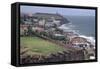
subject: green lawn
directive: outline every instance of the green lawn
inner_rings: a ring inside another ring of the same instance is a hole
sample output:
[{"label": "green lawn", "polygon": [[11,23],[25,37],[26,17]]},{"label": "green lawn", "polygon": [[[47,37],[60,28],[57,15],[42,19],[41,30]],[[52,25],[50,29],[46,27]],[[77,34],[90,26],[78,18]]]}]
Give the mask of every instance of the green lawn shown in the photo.
[{"label": "green lawn", "polygon": [[27,47],[29,49],[31,53],[29,54],[34,53],[38,53],[46,55],[51,53],[55,53],[59,51],[62,51],[67,50],[63,47],[59,46],[55,44],[45,40],[37,37],[21,37],[20,39],[20,43],[22,47]]}]

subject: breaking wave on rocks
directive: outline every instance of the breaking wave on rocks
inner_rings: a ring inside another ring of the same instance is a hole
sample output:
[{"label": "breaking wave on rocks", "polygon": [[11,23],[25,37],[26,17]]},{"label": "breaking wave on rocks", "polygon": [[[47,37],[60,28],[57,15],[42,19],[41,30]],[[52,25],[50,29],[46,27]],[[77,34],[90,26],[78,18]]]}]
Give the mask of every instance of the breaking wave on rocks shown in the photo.
[{"label": "breaking wave on rocks", "polygon": [[91,42],[94,46],[95,44],[95,37],[91,36],[87,36],[83,34],[83,35],[79,32],[80,31],[75,29],[75,25],[74,25],[71,23],[66,23],[68,24],[64,24],[57,28],[64,30],[62,31],[67,32],[72,32],[79,35],[79,37],[83,37],[83,38],[87,39],[87,41]]},{"label": "breaking wave on rocks", "polygon": [[70,32],[79,33],[79,30],[75,30],[75,25],[74,25],[71,23],[66,23],[68,24],[64,24],[57,28],[64,30],[62,31],[66,32]]},{"label": "breaking wave on rocks", "polygon": [[94,46],[95,44],[95,38],[91,36],[79,35],[79,36],[84,38],[88,40],[87,41],[91,42]]}]

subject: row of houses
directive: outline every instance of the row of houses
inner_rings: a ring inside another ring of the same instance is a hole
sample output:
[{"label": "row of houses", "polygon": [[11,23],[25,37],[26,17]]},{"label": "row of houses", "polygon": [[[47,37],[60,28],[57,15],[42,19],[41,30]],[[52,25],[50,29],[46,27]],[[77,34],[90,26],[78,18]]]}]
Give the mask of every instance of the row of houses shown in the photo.
[{"label": "row of houses", "polygon": [[56,14],[42,13],[37,13],[33,14],[31,16],[29,15],[21,15],[21,20],[22,24],[32,24],[38,26],[36,25],[43,27],[50,28],[48,27],[59,26],[62,24],[70,22],[68,21],[69,20],[59,14],[56,13]]},{"label": "row of houses", "polygon": [[69,22],[68,19],[67,19],[59,14],[58,13],[54,14],[44,13],[37,13],[29,15],[27,14],[22,14],[21,17],[21,24],[20,22],[21,33],[20,31],[21,35],[25,32],[24,31],[26,32],[28,27],[31,26],[32,28],[32,30],[36,30],[41,31],[41,29],[44,30],[42,29],[46,30],[50,30],[48,31],[52,30],[51,31],[61,25],[65,23],[68,23]]}]

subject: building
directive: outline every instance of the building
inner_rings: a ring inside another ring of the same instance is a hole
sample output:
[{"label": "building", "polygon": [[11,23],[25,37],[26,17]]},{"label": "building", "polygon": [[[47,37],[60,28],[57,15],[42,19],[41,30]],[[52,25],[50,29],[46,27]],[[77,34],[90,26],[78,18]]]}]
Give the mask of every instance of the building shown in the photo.
[{"label": "building", "polygon": [[20,35],[22,36],[23,35],[27,35],[28,27],[30,25],[20,25]]},{"label": "building", "polygon": [[20,24],[20,34],[21,36],[30,34],[28,33],[29,29],[32,31],[32,27],[34,27],[34,25],[24,24]]},{"label": "building", "polygon": [[70,40],[72,41],[70,41],[73,46],[77,46],[81,48],[82,47],[87,47],[91,45],[87,40],[88,39],[86,39],[82,37],[75,37]]},{"label": "building", "polygon": [[69,31],[71,32],[64,32],[64,35],[70,39],[68,40],[70,40],[75,37],[78,37],[78,34],[74,34],[76,33]]},{"label": "building", "polygon": [[22,20],[25,24],[29,24],[27,23],[32,24],[38,23],[39,26],[45,26],[46,28],[50,27],[48,28],[53,27],[54,27],[56,26],[54,25],[59,26],[62,24],[70,22],[68,21],[69,20],[59,14],[57,13],[55,14],[51,13],[53,14],[47,13],[36,13],[32,15],[31,16],[27,14],[28,15],[25,14],[21,15],[21,22]]},{"label": "building", "polygon": [[88,39],[81,37],[75,37],[73,38],[72,38],[70,42],[72,45],[72,47],[77,48],[84,50],[85,58],[87,59],[91,59],[91,57],[95,57],[95,52],[94,45],[90,44],[92,43],[86,40]]},{"label": "building", "polygon": [[32,31],[38,33],[44,32],[44,28],[38,27],[32,27]]}]

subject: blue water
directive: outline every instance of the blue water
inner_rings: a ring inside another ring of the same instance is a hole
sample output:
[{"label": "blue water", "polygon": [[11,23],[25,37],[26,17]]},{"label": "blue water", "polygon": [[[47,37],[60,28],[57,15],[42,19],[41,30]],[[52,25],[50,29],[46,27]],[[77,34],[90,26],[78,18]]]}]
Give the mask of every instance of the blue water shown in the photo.
[{"label": "blue water", "polygon": [[[89,36],[95,37],[95,16],[66,16],[67,20],[68,18],[70,22],[71,21],[72,26],[73,25],[72,29],[78,31],[79,34]],[[67,25],[66,26],[67,28]]]}]

